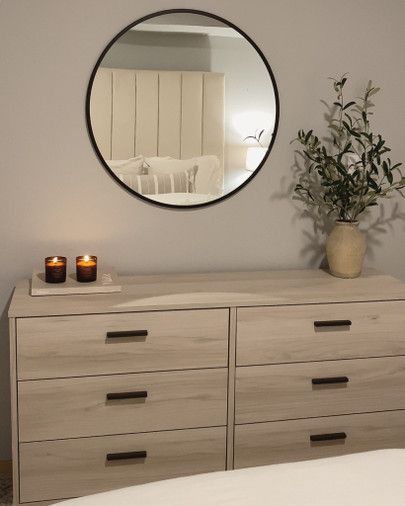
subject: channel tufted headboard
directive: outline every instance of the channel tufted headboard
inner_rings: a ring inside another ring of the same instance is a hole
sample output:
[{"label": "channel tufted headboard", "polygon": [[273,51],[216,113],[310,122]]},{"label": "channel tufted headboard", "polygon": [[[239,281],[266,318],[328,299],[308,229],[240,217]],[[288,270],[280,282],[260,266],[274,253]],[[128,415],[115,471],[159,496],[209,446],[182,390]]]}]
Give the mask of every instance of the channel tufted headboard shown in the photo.
[{"label": "channel tufted headboard", "polygon": [[224,75],[219,73],[187,71],[150,71],[121,69],[99,68],[94,80],[90,103],[93,133],[104,159],[127,159],[140,154],[147,156],[168,156],[184,159],[202,155],[217,155],[223,165],[224,147]]}]

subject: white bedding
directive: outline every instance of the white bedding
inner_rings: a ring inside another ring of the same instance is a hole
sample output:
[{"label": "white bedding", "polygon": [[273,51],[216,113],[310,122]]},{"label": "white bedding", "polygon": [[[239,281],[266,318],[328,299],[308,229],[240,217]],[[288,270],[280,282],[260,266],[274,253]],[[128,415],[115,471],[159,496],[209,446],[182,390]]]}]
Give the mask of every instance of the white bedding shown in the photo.
[{"label": "white bedding", "polygon": [[377,451],[317,460],[198,475],[130,487],[61,503],[66,506],[235,506],[405,506],[405,450],[382,450]]},{"label": "white bedding", "polygon": [[203,203],[219,198],[220,195],[211,195],[195,193],[164,193],[160,194],[153,194],[146,196],[152,200],[168,204],[179,205],[193,205]]}]

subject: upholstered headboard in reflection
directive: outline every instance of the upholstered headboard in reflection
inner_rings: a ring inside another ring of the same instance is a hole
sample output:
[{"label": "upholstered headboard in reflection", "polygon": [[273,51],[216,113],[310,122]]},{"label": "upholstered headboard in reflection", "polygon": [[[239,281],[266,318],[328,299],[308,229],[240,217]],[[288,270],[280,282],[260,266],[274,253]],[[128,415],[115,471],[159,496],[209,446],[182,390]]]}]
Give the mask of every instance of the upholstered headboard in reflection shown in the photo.
[{"label": "upholstered headboard in reflection", "polygon": [[147,156],[167,156],[184,159],[205,155],[216,155],[223,164],[224,148],[224,74],[206,72],[156,71],[144,71],[121,69],[99,68],[95,77],[91,97],[91,111],[92,125],[97,144],[104,159],[128,159],[140,154]]}]

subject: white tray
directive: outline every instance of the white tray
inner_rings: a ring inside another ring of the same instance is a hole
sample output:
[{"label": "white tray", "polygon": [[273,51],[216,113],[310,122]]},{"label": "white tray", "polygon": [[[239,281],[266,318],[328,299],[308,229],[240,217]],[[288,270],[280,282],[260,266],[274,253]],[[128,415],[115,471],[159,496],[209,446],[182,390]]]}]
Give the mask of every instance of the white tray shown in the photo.
[{"label": "white tray", "polygon": [[121,292],[122,288],[117,275],[113,269],[109,268],[99,268],[96,281],[92,282],[82,283],[77,281],[75,272],[68,274],[65,283],[45,283],[45,272],[35,271],[32,276],[31,283],[30,296],[70,295],[99,294]]}]

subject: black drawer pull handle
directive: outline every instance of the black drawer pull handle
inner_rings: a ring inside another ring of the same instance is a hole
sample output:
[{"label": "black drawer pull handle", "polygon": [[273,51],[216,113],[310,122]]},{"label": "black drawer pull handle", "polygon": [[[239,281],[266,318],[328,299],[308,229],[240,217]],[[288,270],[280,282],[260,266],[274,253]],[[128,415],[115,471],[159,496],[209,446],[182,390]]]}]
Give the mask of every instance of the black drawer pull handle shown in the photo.
[{"label": "black drawer pull handle", "polygon": [[112,453],[107,454],[106,457],[107,461],[113,461],[131,459],[144,459],[148,456],[146,451],[131,451],[133,452]]},{"label": "black drawer pull handle", "polygon": [[326,320],[324,321],[315,321],[314,324],[314,328],[330,327],[349,326],[353,325],[351,320]]},{"label": "black drawer pull handle", "polygon": [[348,437],[347,436],[345,432],[340,432],[336,433],[323,434],[311,435],[310,437],[310,441],[313,442],[329,441],[338,440],[344,440]]},{"label": "black drawer pull handle", "polygon": [[131,392],[123,392],[107,393],[106,396],[107,400],[132,399],[141,398],[147,398],[148,394],[147,395],[147,391],[133,391]]},{"label": "black drawer pull handle", "polygon": [[312,384],[315,385],[337,384],[341,384],[348,383],[350,379],[346,376],[342,376],[340,377],[333,377],[317,378],[313,378],[312,380]]},{"label": "black drawer pull handle", "polygon": [[117,331],[107,332],[107,338],[116,338],[135,337],[143,337],[148,336],[148,331],[146,330],[134,330],[130,331]]}]

